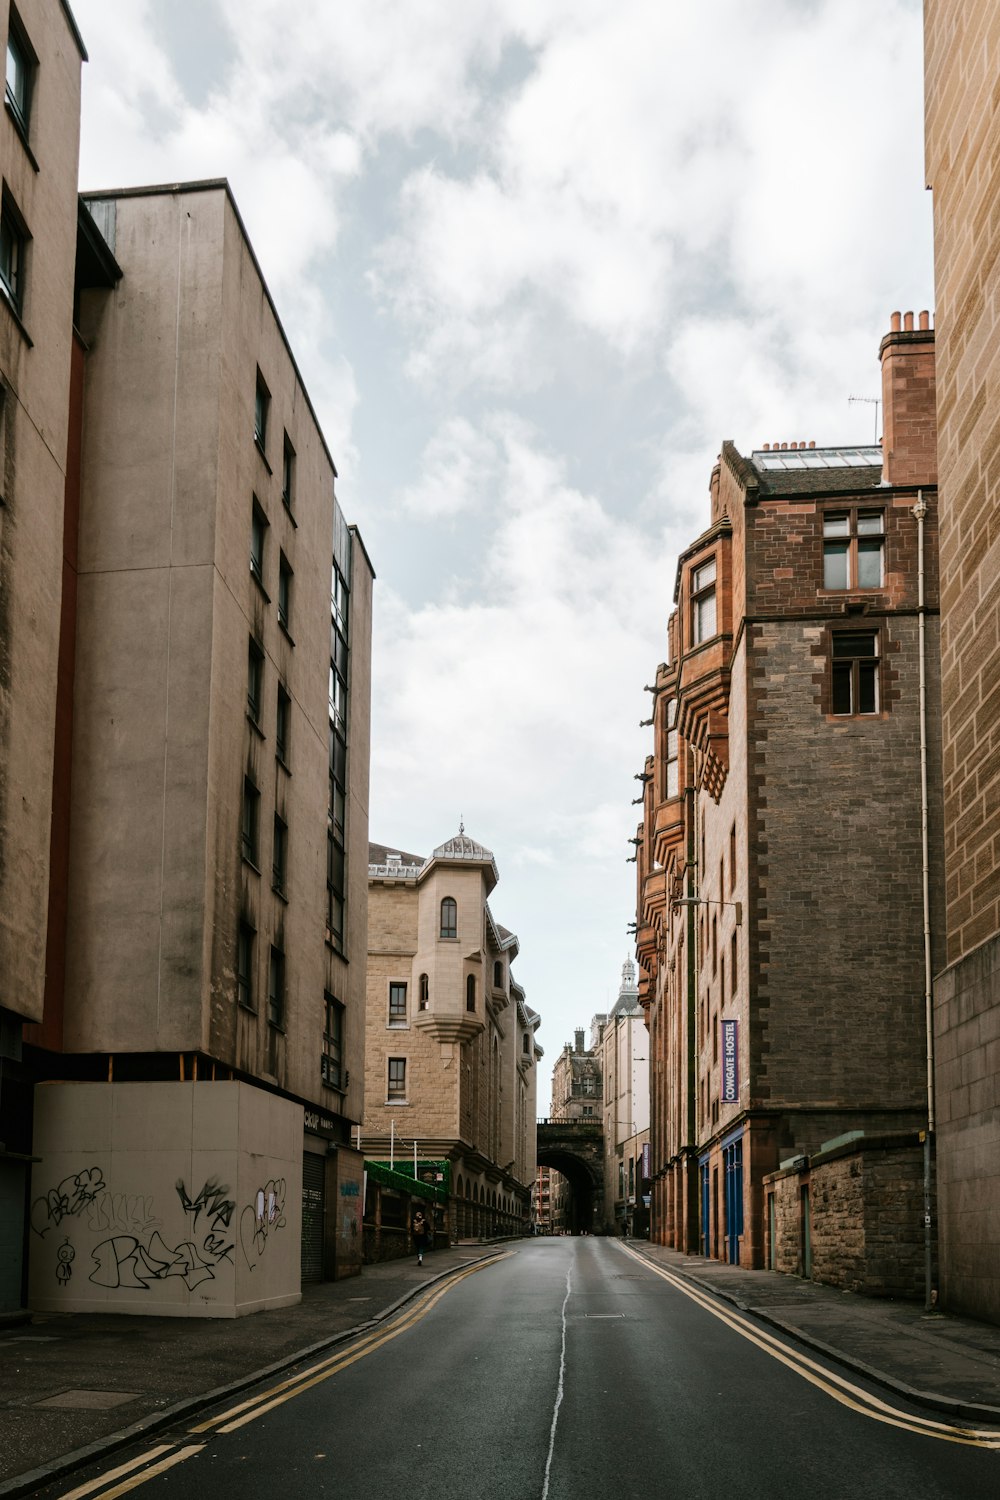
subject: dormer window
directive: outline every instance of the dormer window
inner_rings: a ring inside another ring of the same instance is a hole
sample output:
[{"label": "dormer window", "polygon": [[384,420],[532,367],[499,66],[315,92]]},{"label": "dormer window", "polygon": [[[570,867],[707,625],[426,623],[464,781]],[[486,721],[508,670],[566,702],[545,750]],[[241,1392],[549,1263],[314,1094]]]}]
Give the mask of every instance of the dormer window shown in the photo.
[{"label": "dormer window", "polygon": [[457,904],[454,898],[446,897],[441,900],[440,915],[440,938],[445,939],[457,939]]},{"label": "dormer window", "polygon": [[694,569],[691,578],[691,600],[692,638],[695,645],[703,643],[717,633],[716,589],[716,562],[713,558]]}]

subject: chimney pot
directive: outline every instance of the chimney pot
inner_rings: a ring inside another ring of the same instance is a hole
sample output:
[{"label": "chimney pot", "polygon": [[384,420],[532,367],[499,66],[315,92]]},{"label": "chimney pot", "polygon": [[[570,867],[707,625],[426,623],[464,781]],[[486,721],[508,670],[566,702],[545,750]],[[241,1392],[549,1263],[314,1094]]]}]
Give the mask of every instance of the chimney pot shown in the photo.
[{"label": "chimney pot", "polygon": [[767,452],[770,451],[770,443],[763,443],[763,451]]},{"label": "chimney pot", "polygon": [[815,449],[816,445],[815,440],[810,440],[808,445],[810,449]]},{"label": "chimney pot", "polygon": [[919,315],[919,326],[920,330],[929,330],[929,312],[926,310],[922,310]]},{"label": "chimney pot", "polygon": [[895,310],[891,315],[890,322],[890,331],[895,332],[900,331],[901,323],[901,313]]},{"label": "chimney pot", "polygon": [[909,311],[904,314],[903,321],[903,325],[904,331],[913,331],[913,311]]},{"label": "chimney pot", "polygon": [[783,442],[780,446],[783,451],[788,449],[788,442]]}]

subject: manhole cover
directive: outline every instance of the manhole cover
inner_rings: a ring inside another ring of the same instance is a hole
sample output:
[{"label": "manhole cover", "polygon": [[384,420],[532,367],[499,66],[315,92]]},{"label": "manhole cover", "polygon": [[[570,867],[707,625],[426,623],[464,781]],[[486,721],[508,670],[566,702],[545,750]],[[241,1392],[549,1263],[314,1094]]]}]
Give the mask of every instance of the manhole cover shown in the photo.
[{"label": "manhole cover", "polygon": [[84,1410],[101,1410],[110,1409],[125,1404],[138,1398],[139,1393],[77,1389],[66,1391],[32,1404],[41,1408],[58,1408]]}]

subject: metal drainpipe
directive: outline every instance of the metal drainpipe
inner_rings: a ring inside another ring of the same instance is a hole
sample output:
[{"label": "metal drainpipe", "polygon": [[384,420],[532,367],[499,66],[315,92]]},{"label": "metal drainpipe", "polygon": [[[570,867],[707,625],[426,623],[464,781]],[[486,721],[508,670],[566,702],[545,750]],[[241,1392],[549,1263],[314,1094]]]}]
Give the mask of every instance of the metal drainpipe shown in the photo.
[{"label": "metal drainpipe", "polygon": [[929,872],[926,657],[925,542],[924,524],[928,508],[920,488],[913,513],[918,525],[918,632],[922,871],[922,880],[926,1062],[927,1126],[924,1133],[923,1154],[924,1255],[925,1265],[925,1312],[933,1307],[933,1249],[931,1195],[931,1167],[932,1145],[935,1128],[932,973]]},{"label": "metal drainpipe", "polygon": [[[689,1183],[685,1212],[688,1229],[694,1228],[695,1244],[693,1254],[700,1254],[700,1167],[698,1162],[697,1141],[698,1040],[697,1033],[698,932],[697,919],[698,909],[696,905],[686,907],[686,973],[688,1032],[688,1122],[689,1162],[693,1162],[694,1186]],[[693,783],[687,790],[692,813],[688,821],[687,876],[687,897],[697,899],[700,883],[699,854],[700,792],[702,769],[700,762]]]}]

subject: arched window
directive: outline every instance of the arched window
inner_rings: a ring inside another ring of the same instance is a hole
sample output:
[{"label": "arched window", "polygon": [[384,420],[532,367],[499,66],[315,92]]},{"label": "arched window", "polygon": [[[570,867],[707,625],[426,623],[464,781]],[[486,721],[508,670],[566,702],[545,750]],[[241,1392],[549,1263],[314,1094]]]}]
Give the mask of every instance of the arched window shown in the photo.
[{"label": "arched window", "polygon": [[495,989],[503,989],[503,965],[501,960],[494,961],[493,978],[493,984]]},{"label": "arched window", "polygon": [[446,897],[441,900],[440,917],[440,938],[457,938],[457,904],[454,898]]},{"label": "arched window", "polygon": [[424,1010],[428,1009],[429,993],[429,982],[427,973],[423,973],[419,977],[418,999],[419,1009]]},{"label": "arched window", "polygon": [[466,993],[466,1005],[467,1011],[475,1012],[476,1008],[476,981],[473,975],[467,976]]}]

